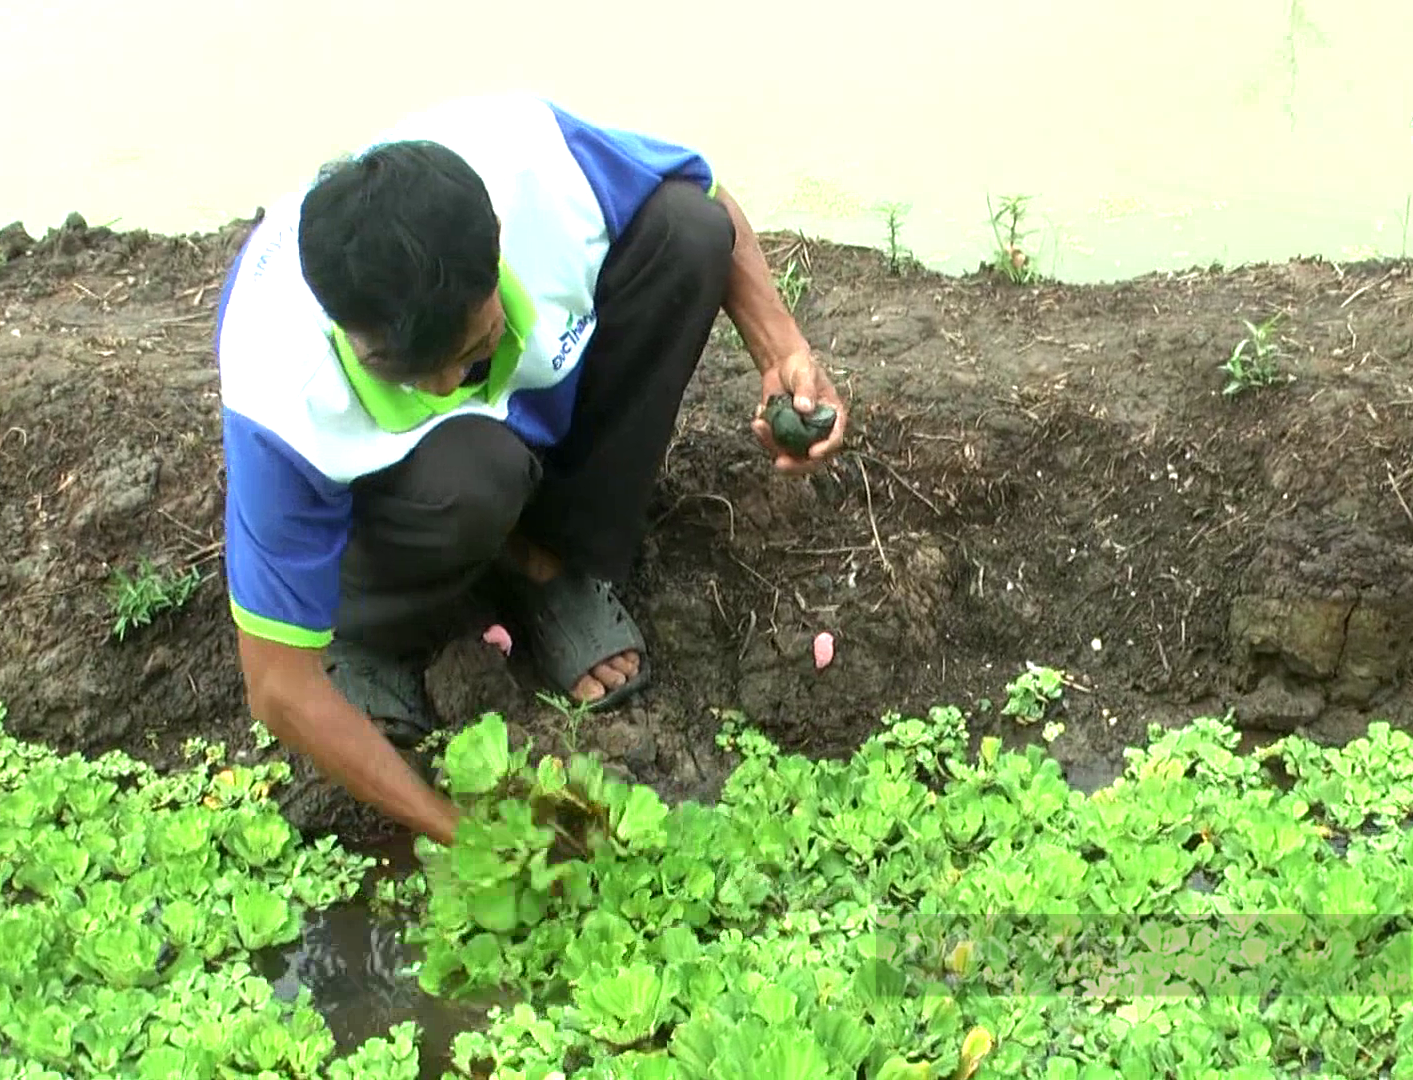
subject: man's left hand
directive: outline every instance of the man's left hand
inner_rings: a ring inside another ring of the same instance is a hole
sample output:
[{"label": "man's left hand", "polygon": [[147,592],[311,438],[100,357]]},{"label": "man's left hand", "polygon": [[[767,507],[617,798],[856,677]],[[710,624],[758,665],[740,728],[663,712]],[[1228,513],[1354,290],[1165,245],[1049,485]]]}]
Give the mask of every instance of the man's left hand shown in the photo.
[{"label": "man's left hand", "polygon": [[[751,427],[761,444],[775,456],[775,465],[781,472],[800,474],[814,471],[839,450],[843,443],[847,422],[846,410],[827,374],[809,350],[803,350],[790,355],[763,373],[761,401]],[[764,418],[766,403],[771,397],[782,393],[791,395],[795,409],[802,415],[809,415],[821,404],[837,410],[835,424],[828,437],[812,446],[805,458],[796,457],[777,443],[773,437],[769,423]]]}]

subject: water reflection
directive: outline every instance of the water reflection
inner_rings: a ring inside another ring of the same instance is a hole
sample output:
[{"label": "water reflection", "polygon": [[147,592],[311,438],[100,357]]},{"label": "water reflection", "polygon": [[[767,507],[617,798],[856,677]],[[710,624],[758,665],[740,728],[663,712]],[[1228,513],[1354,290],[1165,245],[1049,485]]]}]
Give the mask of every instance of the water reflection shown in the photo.
[{"label": "water reflection", "polygon": [[388,873],[405,873],[414,863],[408,843],[368,853],[389,859],[391,865],[370,875],[362,894],[351,902],[306,915],[302,940],[282,949],[268,951],[256,958],[255,968],[273,984],[277,996],[291,1001],[303,986],[311,992],[315,1006],[325,1018],[342,1054],[371,1038],[385,1036],[392,1025],[412,1020],[423,1026],[420,1075],[426,1080],[438,1080],[450,1066],[450,1045],[457,1033],[484,1023],[485,1006],[451,1003],[424,993],[406,969],[419,959],[419,951],[401,940],[402,922],[395,916],[375,915],[368,904],[378,878]]}]

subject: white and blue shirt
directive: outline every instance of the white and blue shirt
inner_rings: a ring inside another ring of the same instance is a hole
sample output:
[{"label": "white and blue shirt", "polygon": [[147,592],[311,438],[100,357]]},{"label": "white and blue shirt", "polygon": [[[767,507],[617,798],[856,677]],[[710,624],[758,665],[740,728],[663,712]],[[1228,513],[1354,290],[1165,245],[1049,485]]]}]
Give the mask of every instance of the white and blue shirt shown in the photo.
[{"label": "white and blue shirt", "polygon": [[531,447],[553,446],[567,434],[583,353],[595,329],[594,287],[609,247],[664,178],[687,178],[714,195],[713,171],[699,153],[655,138],[592,125],[539,98],[519,94],[459,99],[408,117],[369,145],[415,138],[435,141],[460,154],[483,179],[502,226],[500,292],[508,326],[483,382],[442,397],[376,380],[361,367],[341,330],[323,312],[302,276],[297,239],[303,188],[272,205],[235,260],[220,297],[216,329],[226,470],[226,564],[231,607],[237,625],[254,636],[300,647],[320,648],[331,640],[339,596],[339,566],[351,526],[351,482],[402,460],[441,420],[473,413],[502,420]]}]

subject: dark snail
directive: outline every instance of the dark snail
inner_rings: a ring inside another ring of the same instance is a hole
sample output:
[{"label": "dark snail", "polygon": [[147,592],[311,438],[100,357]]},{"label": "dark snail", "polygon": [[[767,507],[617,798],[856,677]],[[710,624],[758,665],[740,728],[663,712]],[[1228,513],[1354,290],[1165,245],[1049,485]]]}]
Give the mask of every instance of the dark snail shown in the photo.
[{"label": "dark snail", "polygon": [[810,447],[827,438],[833,429],[837,416],[836,409],[820,404],[807,416],[803,416],[794,408],[792,396],[778,393],[767,400],[764,417],[770,425],[775,441],[796,457],[807,457]]}]

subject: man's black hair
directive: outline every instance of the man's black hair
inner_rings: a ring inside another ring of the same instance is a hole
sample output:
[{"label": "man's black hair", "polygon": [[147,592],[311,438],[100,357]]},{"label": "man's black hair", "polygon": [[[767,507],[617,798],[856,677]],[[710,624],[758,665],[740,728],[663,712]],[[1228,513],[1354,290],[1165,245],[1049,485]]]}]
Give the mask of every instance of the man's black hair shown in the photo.
[{"label": "man's black hair", "polygon": [[366,336],[373,343],[379,368],[408,379],[433,372],[454,358],[465,337],[469,310],[488,299],[498,284],[499,226],[483,179],[457,154],[434,141],[404,141],[379,145],[358,158],[326,164],[302,202],[298,240],[303,276],[326,314],[344,330]]}]

